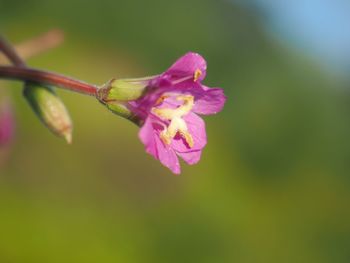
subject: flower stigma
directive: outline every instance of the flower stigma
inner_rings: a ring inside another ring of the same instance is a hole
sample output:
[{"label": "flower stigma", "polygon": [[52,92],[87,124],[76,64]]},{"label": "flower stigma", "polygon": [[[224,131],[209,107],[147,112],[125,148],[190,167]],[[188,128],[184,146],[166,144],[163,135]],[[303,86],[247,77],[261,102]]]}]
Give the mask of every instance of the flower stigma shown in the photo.
[{"label": "flower stigma", "polygon": [[[166,127],[164,124],[164,128],[160,134],[160,138],[165,145],[170,145],[174,137],[178,134],[184,139],[191,149],[194,145],[194,141],[192,135],[189,133],[187,125],[183,118],[186,115],[191,111],[194,105],[194,97],[191,95],[178,95],[175,99],[184,103],[178,107],[174,109],[168,108],[159,108],[153,107],[152,112],[161,119],[170,121],[170,124]],[[164,95],[159,98],[157,102],[161,102],[165,100],[169,95]]]}]

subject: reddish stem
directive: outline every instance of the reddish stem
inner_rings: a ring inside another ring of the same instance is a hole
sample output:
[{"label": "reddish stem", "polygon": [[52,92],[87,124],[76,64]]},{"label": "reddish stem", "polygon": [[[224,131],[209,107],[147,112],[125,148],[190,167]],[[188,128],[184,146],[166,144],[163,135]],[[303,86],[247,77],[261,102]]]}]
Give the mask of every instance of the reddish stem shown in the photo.
[{"label": "reddish stem", "polygon": [[96,96],[98,88],[96,86],[68,77],[54,73],[35,69],[9,66],[0,66],[0,78],[11,79],[15,80],[30,81],[45,84],[56,86],[76,92],[92,96]]},{"label": "reddish stem", "polygon": [[61,75],[54,73],[33,69],[27,67],[24,61],[16,52],[12,45],[4,38],[0,36],[0,49],[4,54],[16,67],[4,66],[0,66],[0,77],[11,79],[27,81],[31,81],[39,83],[52,85],[88,95],[96,96],[97,92],[97,87],[93,85],[89,84]]},{"label": "reddish stem", "polygon": [[0,49],[8,58],[14,65],[18,66],[25,67],[25,63],[16,52],[9,42],[7,42],[7,40],[1,36],[0,37]]}]

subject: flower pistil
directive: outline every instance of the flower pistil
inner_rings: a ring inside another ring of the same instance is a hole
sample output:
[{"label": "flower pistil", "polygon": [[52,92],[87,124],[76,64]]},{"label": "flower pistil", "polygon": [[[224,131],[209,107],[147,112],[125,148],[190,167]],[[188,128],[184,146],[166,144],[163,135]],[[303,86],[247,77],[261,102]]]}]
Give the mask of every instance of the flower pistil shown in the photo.
[{"label": "flower pistil", "polygon": [[[192,135],[189,133],[187,125],[183,117],[189,113],[192,109],[194,105],[194,97],[191,95],[177,95],[175,99],[184,103],[178,107],[174,109],[170,108],[159,108],[153,107],[151,112],[163,120],[170,121],[169,125],[167,127],[164,123],[164,128],[160,134],[160,138],[164,144],[169,145],[171,144],[173,138],[178,134],[184,139],[191,149],[194,145],[194,141]],[[164,101],[170,95],[162,95],[158,101]]]}]

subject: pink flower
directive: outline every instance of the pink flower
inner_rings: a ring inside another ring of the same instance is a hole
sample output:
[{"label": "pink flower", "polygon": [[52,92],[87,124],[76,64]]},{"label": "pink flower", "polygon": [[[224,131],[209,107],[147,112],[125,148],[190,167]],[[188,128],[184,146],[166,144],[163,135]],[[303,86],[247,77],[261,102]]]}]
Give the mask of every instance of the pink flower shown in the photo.
[{"label": "pink flower", "polygon": [[14,119],[12,111],[10,104],[7,100],[2,100],[4,101],[0,101],[0,147],[4,146],[10,143],[13,137],[14,131]]},{"label": "pink flower", "polygon": [[127,102],[127,107],[135,114],[142,124],[139,134],[139,138],[145,146],[146,151],[157,159],[174,173],[180,174],[180,167],[178,156],[182,158],[185,162],[191,165],[197,163],[200,159],[202,151],[206,144],[207,140],[204,121],[196,114],[207,115],[214,114],[222,110],[226,100],[223,90],[220,88],[210,88],[205,86],[201,83],[204,79],[206,75],[206,61],[199,54],[193,53],[188,53],[179,59],[166,71],[160,75],[147,79],[147,90],[144,96],[136,100]]}]

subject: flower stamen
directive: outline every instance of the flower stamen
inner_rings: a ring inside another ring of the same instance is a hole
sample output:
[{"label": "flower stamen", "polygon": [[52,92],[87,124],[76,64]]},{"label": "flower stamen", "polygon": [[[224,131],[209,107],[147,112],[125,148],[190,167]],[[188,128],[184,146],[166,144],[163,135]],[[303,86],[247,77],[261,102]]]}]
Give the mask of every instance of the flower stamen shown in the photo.
[{"label": "flower stamen", "polygon": [[163,95],[159,97],[155,103],[156,106],[161,104],[165,99],[169,97],[169,95]]},{"label": "flower stamen", "polygon": [[[164,127],[164,128],[160,134],[160,137],[164,144],[168,145],[171,144],[173,138],[178,134],[183,138],[184,138],[190,148],[194,147],[194,141],[192,135],[188,132],[188,128],[186,123],[182,118],[189,113],[192,109],[194,105],[194,97],[190,95],[177,95],[176,99],[184,103],[178,107],[174,109],[168,108],[152,108],[152,113],[153,113],[162,119],[171,121],[168,127]],[[161,95],[160,99],[163,97]]]},{"label": "flower stamen", "polygon": [[196,82],[202,74],[202,71],[199,69],[197,69],[194,73],[194,82]]}]

